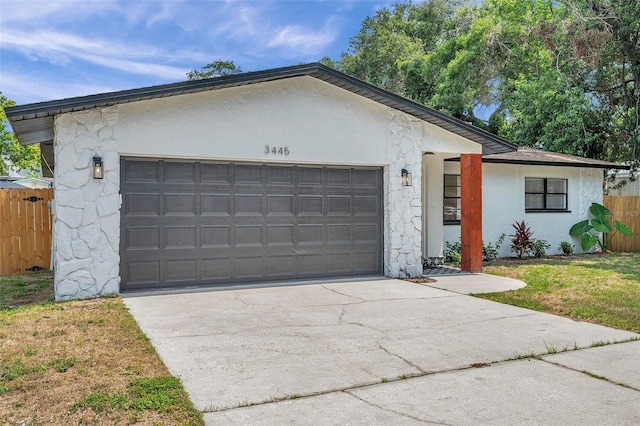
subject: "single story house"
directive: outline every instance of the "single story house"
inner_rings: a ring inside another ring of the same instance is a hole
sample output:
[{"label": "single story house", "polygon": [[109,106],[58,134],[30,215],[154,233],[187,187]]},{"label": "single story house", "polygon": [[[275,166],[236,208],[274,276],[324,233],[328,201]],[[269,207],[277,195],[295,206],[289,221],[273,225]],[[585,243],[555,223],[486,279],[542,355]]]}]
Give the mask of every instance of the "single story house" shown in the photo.
[{"label": "single story house", "polygon": [[[520,219],[530,220],[543,237],[567,235],[565,223],[585,217],[590,202],[602,200],[602,173],[588,161],[579,165],[520,162],[516,146],[483,130],[316,63],[195,81],[190,81],[13,107],[5,111],[17,136],[22,144],[40,143],[55,180],[54,231],[55,257],[55,293],[58,300],[92,297],[139,289],[374,275],[397,277],[422,275],[422,258],[442,257],[444,240],[462,238],[463,270],[480,271],[482,236],[493,238],[496,232],[509,232],[510,223]],[[460,224],[443,225],[454,218]],[[545,213],[529,212],[542,207]]]}]

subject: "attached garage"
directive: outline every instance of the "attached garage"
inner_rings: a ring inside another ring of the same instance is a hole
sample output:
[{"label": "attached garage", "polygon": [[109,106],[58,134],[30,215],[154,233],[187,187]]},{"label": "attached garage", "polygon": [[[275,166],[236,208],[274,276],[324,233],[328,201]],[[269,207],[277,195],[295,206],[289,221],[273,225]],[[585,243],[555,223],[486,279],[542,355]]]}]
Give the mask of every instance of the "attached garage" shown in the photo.
[{"label": "attached garage", "polygon": [[[71,98],[9,108],[6,113],[21,144],[41,143],[47,164],[54,166],[54,235],[55,299],[67,300],[157,288],[221,286],[246,283],[379,275],[402,277],[422,275],[423,257],[441,257],[443,244],[443,177],[445,160],[458,157],[478,164],[481,155],[511,152],[516,147],[483,130],[317,63]],[[464,248],[477,261],[481,256],[480,219],[461,221]],[[461,212],[473,215],[481,210],[477,189]],[[483,178],[478,167],[461,168],[460,174],[473,182]]]},{"label": "attached garage", "polygon": [[218,162],[122,158],[121,163],[121,226],[120,273],[122,290],[165,287],[187,286],[382,274],[382,168]]}]

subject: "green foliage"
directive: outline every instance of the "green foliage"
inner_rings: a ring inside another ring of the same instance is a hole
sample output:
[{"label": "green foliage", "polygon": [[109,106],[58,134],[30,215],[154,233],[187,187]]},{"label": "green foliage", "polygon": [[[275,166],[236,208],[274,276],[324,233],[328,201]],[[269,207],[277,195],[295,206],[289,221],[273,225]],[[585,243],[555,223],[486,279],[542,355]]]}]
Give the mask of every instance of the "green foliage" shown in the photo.
[{"label": "green foliage", "polygon": [[233,61],[228,61],[218,60],[206,65],[199,70],[193,70],[187,73],[188,80],[195,80],[239,74],[243,72],[240,67],[235,65]]},{"label": "green foliage", "polygon": [[574,237],[580,237],[581,247],[584,252],[587,252],[597,245],[601,251],[607,251],[612,237],[618,232],[626,236],[633,236],[633,231],[620,221],[616,220],[612,225],[608,217],[614,214],[605,207],[597,203],[592,203],[589,210],[590,214],[592,218],[578,222],[570,228],[569,234]]},{"label": "green foliage", "polygon": [[510,235],[511,239],[511,243],[510,248],[511,252],[515,252],[518,258],[521,258],[524,254],[529,255],[534,254],[536,249],[535,238],[533,238],[533,231],[526,224],[524,220],[523,221],[514,223],[512,225],[515,230],[514,234]]},{"label": "green foliage", "polygon": [[[415,4],[409,1],[378,10],[374,16],[365,19],[359,33],[352,38],[349,49],[337,62],[325,57],[324,63],[383,88],[443,111],[522,145],[604,160],[640,162],[640,48],[640,3],[635,0],[595,0],[588,2],[550,2],[546,0],[488,0],[480,2],[469,0],[431,0]],[[484,122],[475,115],[484,108],[494,111]]]},{"label": "green foliage", "polygon": [[[490,262],[499,257],[500,248],[507,234],[502,233],[499,237],[495,244],[491,242],[487,243],[483,242],[482,246],[483,262]],[[461,243],[459,242],[451,243],[447,241],[444,244],[444,258],[445,262],[455,264],[460,264],[461,260]]]},{"label": "green foliage", "polygon": [[444,244],[444,258],[445,262],[455,264],[460,264],[461,260],[461,244],[459,241],[451,244],[448,240]]},{"label": "green foliage", "polygon": [[536,239],[534,245],[534,251],[533,253],[534,257],[538,258],[546,256],[546,250],[547,250],[551,247],[548,241],[540,239]]},{"label": "green foliage", "polygon": [[572,255],[574,252],[574,245],[568,242],[564,241],[562,241],[559,248],[563,255]]},{"label": "green foliage", "polygon": [[483,256],[483,261],[490,262],[498,258],[501,246],[507,234],[502,233],[499,237],[495,244],[490,242],[486,244],[483,242],[482,250]]},{"label": "green foliage", "polygon": [[32,170],[31,174],[35,176],[35,171],[39,170],[40,166],[40,150],[38,145],[28,145],[24,146],[20,144],[14,134],[7,128],[8,124],[8,120],[5,112],[5,108],[15,106],[14,102],[3,96],[0,90],[0,175],[7,175],[10,170],[18,171],[23,170]]}]

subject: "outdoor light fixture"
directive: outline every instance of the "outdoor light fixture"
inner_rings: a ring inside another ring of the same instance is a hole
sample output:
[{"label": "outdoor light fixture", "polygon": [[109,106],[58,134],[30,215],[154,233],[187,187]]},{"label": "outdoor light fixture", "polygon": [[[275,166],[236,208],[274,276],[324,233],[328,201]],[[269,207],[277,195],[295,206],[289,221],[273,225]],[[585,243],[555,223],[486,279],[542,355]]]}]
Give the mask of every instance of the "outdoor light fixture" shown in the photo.
[{"label": "outdoor light fixture", "polygon": [[412,184],[412,177],[411,173],[409,173],[407,169],[402,169],[401,174],[401,178],[402,186],[411,186]]},{"label": "outdoor light fixture", "polygon": [[102,158],[99,156],[94,156],[93,159],[93,178],[96,179],[103,179],[104,175],[104,171],[103,167]]}]

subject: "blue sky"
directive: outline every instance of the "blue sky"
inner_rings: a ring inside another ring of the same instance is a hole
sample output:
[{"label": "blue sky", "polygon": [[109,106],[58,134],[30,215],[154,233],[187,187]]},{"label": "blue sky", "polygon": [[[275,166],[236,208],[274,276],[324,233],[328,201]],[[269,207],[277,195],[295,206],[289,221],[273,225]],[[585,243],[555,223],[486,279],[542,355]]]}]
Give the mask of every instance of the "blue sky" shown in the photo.
[{"label": "blue sky", "polygon": [[128,0],[63,1],[41,0],[0,0],[0,89],[6,97],[22,104],[148,86],[185,80],[187,72],[218,59],[232,60],[246,72],[317,61],[326,55],[336,60],[349,46],[349,39],[357,33],[365,17],[374,15],[376,10],[393,5],[393,0],[312,1],[296,0],[280,1],[190,0],[150,1]]}]

